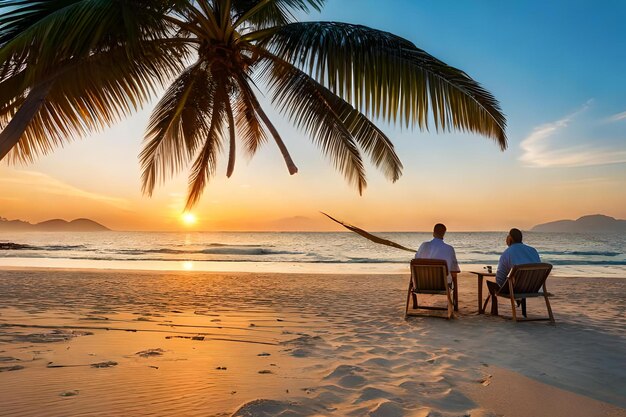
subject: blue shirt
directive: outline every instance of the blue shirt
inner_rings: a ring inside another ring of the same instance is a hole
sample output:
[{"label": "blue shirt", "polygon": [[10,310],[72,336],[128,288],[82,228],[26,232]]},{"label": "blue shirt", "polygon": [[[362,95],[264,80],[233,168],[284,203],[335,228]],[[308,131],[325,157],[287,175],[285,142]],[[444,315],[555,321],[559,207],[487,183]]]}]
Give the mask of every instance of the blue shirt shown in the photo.
[{"label": "blue shirt", "polygon": [[415,259],[441,259],[446,261],[448,269],[448,282],[451,283],[452,279],[451,272],[460,272],[460,269],[457,260],[454,248],[450,245],[446,244],[443,239],[435,238],[430,241],[422,243],[415,255]]},{"label": "blue shirt", "polygon": [[533,247],[520,243],[514,243],[504,251],[500,258],[496,274],[496,282],[501,286],[506,282],[507,277],[513,266],[521,264],[533,263],[537,263],[541,262],[538,252]]}]

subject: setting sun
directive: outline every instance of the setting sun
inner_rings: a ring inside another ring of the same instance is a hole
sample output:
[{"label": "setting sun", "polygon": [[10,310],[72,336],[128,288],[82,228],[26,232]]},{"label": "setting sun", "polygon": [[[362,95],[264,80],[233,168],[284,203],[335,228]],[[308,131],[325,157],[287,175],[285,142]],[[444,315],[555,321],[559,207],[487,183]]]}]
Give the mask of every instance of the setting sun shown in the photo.
[{"label": "setting sun", "polygon": [[182,213],[181,219],[184,224],[188,226],[194,225],[197,221],[197,217],[194,214],[190,213],[184,213],[183,215]]}]

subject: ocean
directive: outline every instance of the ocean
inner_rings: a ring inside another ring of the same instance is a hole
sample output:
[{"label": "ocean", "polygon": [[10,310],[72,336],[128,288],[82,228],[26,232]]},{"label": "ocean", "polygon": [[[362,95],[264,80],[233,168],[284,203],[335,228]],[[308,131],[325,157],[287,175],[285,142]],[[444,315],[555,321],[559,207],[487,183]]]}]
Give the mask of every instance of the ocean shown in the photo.
[{"label": "ocean", "polygon": [[[407,273],[411,253],[373,243],[351,232],[306,233],[284,232],[182,232],[104,232],[90,233],[28,232],[24,233],[0,233],[0,266],[73,268],[218,271],[342,273]],[[525,242],[537,248],[543,261],[554,264],[554,275],[593,277],[626,277],[626,237],[620,234],[590,234],[525,232]],[[466,271],[479,270],[488,265],[496,266],[500,254],[505,248],[506,232],[480,232],[452,233],[446,234],[446,241],[454,246],[462,269]],[[411,248],[417,248],[422,241],[431,239],[430,233],[381,233],[376,234]]]}]

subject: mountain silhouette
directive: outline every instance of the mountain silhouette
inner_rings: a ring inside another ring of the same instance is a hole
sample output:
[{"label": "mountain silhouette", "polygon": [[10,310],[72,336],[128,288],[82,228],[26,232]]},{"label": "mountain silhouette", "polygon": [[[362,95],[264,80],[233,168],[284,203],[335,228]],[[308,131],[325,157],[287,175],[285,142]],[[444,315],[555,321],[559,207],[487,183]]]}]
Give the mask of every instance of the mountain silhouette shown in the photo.
[{"label": "mountain silhouette", "polygon": [[583,216],[576,220],[561,220],[537,225],[532,228],[531,231],[548,232],[619,232],[621,233],[626,232],[626,220],[621,220],[605,215],[596,214]]},{"label": "mountain silhouette", "polygon": [[0,231],[11,231],[15,232],[24,231],[38,231],[61,232],[86,232],[107,231],[111,230],[103,225],[92,220],[84,218],[76,219],[69,222],[61,219],[53,219],[34,224],[20,220],[9,220],[4,218],[0,218]]}]

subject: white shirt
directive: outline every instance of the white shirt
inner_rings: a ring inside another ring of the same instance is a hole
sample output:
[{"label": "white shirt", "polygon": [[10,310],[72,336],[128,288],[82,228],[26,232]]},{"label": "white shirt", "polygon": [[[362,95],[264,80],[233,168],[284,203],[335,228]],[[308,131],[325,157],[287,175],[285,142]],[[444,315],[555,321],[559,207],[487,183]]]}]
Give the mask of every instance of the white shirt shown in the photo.
[{"label": "white shirt", "polygon": [[452,284],[452,272],[460,272],[460,269],[457,260],[454,248],[450,245],[446,244],[443,239],[435,238],[430,241],[422,243],[415,255],[415,259],[440,259],[446,261],[448,268],[448,282]]}]

